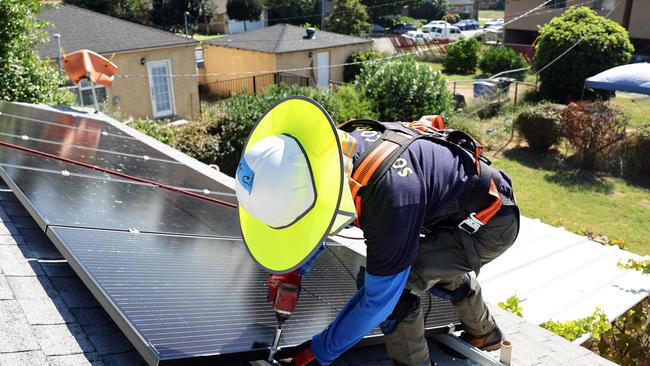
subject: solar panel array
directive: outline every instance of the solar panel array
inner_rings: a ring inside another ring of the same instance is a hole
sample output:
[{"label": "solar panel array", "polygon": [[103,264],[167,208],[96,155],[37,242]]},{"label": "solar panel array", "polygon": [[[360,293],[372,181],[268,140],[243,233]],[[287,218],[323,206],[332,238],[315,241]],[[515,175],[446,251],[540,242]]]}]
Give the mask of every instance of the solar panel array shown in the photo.
[{"label": "solar panel array", "polygon": [[[2,146],[0,150],[0,174],[76,272],[150,365],[259,359],[268,354],[263,346],[272,340],[276,323],[272,308],[266,301],[266,273],[251,260],[241,239],[235,209],[54,159],[44,157]],[[36,107],[0,102],[0,140],[63,157],[163,183],[229,202],[237,202],[232,190],[131,135],[115,121]],[[345,247],[332,244],[305,279],[298,307],[286,326],[281,345],[294,346],[308,339],[328,325],[356,290],[354,275],[366,259]],[[444,330],[448,324],[459,324],[456,315],[448,302],[430,298],[422,305],[429,310],[426,324],[429,331]],[[376,329],[368,338],[377,338],[381,335]]]}]

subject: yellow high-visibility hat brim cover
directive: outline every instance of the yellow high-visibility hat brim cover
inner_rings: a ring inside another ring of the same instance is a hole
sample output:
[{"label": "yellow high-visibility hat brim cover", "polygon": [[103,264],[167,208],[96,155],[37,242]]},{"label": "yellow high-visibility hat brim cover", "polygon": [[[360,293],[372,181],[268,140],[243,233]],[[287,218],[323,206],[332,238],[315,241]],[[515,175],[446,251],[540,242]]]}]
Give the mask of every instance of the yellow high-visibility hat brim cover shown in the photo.
[{"label": "yellow high-visibility hat brim cover", "polygon": [[242,156],[257,142],[270,136],[287,135],[297,140],[304,152],[311,170],[315,193],[315,200],[313,206],[299,218],[288,226],[276,228],[267,225],[249,214],[240,203],[239,207],[240,226],[244,241],[253,259],[267,270],[276,273],[285,273],[297,268],[305,262],[332,230],[335,225],[339,227],[352,221],[354,217],[354,204],[344,177],[343,159],[340,142],[335,125],[323,107],[309,98],[294,96],[281,100],[265,114],[251,131]]}]

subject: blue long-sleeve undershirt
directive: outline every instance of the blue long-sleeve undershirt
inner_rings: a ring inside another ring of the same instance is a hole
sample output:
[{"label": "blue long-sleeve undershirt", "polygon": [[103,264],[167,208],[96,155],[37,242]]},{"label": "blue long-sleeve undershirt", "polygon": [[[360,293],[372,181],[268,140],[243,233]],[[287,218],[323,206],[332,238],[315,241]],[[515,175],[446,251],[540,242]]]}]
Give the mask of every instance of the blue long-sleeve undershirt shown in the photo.
[{"label": "blue long-sleeve undershirt", "polygon": [[379,276],[366,273],[364,286],[350,299],[334,321],[322,332],[312,337],[311,349],[318,362],[322,365],[328,365],[344,352],[353,346],[374,328],[384,321],[392,312],[405,286],[410,270],[410,266],[401,272],[393,275]]}]

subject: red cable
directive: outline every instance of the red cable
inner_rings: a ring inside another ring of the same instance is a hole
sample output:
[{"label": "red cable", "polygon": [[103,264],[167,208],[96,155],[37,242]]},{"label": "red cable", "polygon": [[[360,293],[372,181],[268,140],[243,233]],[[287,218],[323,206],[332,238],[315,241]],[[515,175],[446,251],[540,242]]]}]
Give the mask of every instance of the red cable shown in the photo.
[{"label": "red cable", "polygon": [[201,195],[184,189],[178,188],[161,183],[134,176],[82,162],[70,159],[45,152],[6,142],[0,140],[0,146],[3,146],[46,157],[84,167],[120,177],[139,182],[153,185],[171,191],[181,193],[186,195],[233,208],[237,208],[237,205],[229,202]]}]

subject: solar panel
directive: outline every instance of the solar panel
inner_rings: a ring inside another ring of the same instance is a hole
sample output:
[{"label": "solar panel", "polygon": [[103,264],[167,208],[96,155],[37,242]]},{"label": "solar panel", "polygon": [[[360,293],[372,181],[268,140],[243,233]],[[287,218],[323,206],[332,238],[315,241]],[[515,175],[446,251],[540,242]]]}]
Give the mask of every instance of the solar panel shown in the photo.
[{"label": "solar panel", "polygon": [[[268,353],[260,344],[271,342],[276,323],[271,306],[266,301],[266,273],[254,264],[241,240],[236,210],[158,187],[6,147],[0,147],[0,174],[80,277],[149,364],[203,363],[261,359]],[[227,187],[164,153],[127,134],[109,122],[52,111],[0,102],[0,140],[174,185],[230,202],[235,202],[233,191]],[[366,259],[346,247],[330,244],[327,251],[304,280],[304,286],[296,312],[288,322],[281,344],[291,346],[301,343],[328,325],[356,290],[355,275]],[[449,324],[459,324],[449,302],[430,298],[422,303],[427,312],[426,326],[429,331],[444,331]],[[376,329],[366,340],[379,340],[381,335]],[[98,140],[88,137],[92,131],[100,131]],[[43,129],[65,132],[46,135]],[[139,154],[153,156],[157,159],[145,159]],[[16,137],[29,132],[29,138]]]},{"label": "solar panel", "polygon": [[[264,352],[264,347],[254,345],[269,343],[274,335],[276,322],[271,306],[266,300],[266,279],[268,275],[253,262],[241,241],[151,234],[138,234],[70,228],[53,227],[48,230],[48,235],[66,257],[76,257],[78,265],[73,267],[93,281],[96,288],[91,289],[101,302],[111,301],[114,305],[113,311],[121,315],[134,333],[143,338],[147,346],[145,358],[150,363],[157,359],[162,365],[167,361],[182,359],[190,355],[201,355],[214,361],[227,359],[229,354],[238,354],[240,359],[254,359]],[[303,342],[327,326],[356,290],[355,279],[347,271],[356,273],[365,258],[344,247],[330,246],[305,278],[297,309],[287,323],[281,345],[294,346]],[[448,311],[445,316],[434,318],[429,315],[428,326],[442,328],[456,320]],[[376,329],[371,336],[380,335]]]}]

